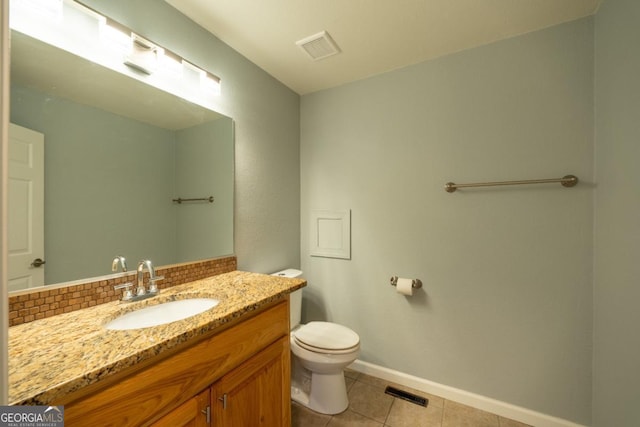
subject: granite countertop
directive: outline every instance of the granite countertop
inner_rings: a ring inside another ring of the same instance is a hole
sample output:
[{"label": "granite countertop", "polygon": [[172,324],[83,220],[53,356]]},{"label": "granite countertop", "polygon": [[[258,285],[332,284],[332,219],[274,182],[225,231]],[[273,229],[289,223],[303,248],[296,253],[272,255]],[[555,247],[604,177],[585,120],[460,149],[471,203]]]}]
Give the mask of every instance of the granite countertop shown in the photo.
[{"label": "granite countertop", "polygon": [[[15,405],[47,405],[68,394],[113,375],[138,363],[151,358],[239,318],[265,305],[283,298],[288,294],[306,285],[304,279],[292,279],[238,271],[234,271],[162,290],[158,296],[143,301],[128,303],[112,302],[23,324],[9,328],[9,403]],[[116,331],[103,328],[106,323],[124,313],[145,306],[173,299],[196,298],[216,298],[221,302],[214,308],[192,317],[167,324],[143,329]]]}]

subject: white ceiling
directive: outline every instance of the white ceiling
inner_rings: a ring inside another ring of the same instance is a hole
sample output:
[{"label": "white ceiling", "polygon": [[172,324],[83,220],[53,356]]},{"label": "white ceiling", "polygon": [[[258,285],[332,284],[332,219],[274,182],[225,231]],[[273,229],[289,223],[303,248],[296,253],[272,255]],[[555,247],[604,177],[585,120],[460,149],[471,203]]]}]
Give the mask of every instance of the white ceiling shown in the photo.
[{"label": "white ceiling", "polygon": [[[441,56],[594,14],[601,0],[312,0],[166,0],[166,1],[296,92],[304,94],[332,87]],[[340,48],[342,53],[314,62],[295,42],[324,30],[328,31]]]}]

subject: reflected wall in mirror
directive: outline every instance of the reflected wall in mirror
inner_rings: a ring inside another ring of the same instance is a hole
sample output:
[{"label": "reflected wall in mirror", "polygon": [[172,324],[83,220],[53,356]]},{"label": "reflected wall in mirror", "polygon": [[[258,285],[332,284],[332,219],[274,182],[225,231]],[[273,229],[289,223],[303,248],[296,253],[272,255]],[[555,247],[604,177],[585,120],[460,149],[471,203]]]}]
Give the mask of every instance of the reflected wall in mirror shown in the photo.
[{"label": "reflected wall in mirror", "polygon": [[[110,274],[112,257],[122,254],[128,261],[133,270],[140,259],[151,259],[158,266],[233,254],[233,182],[234,166],[233,121],[229,118],[13,30],[11,50],[11,91],[10,122],[44,134],[44,235],[45,285]],[[214,202],[174,203],[175,198],[206,198],[214,196]],[[10,253],[21,251],[20,238],[14,246],[10,243]],[[10,290],[24,286],[25,280],[14,280]],[[17,219],[10,216],[8,224],[15,224]],[[10,187],[9,200],[20,199],[13,196]]]}]

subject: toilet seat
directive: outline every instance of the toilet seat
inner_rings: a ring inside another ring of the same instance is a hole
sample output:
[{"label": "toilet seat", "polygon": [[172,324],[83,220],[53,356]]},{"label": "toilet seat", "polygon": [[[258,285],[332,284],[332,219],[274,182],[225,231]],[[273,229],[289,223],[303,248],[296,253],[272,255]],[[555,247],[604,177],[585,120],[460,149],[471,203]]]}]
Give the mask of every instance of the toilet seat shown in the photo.
[{"label": "toilet seat", "polygon": [[312,352],[330,354],[345,354],[350,353],[359,348],[359,336],[352,330],[344,326],[335,323],[314,321],[302,326],[293,332],[292,335],[296,343],[301,347]]}]

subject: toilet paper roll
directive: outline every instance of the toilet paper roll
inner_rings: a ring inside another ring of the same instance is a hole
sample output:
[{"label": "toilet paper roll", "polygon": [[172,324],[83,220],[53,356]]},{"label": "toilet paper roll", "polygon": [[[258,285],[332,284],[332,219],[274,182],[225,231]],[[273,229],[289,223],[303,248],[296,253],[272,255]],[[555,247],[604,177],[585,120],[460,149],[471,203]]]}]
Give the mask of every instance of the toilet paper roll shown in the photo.
[{"label": "toilet paper roll", "polygon": [[396,288],[397,288],[397,292],[404,295],[411,296],[413,295],[413,281],[412,279],[402,278],[398,278]]}]

